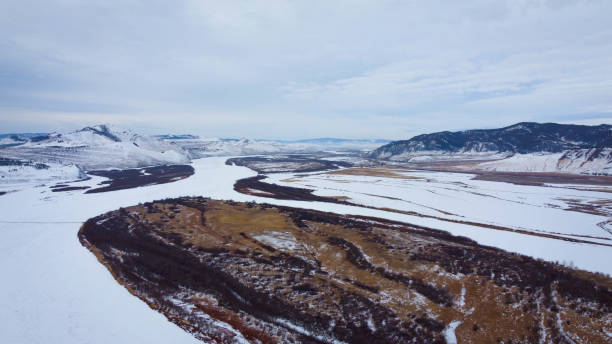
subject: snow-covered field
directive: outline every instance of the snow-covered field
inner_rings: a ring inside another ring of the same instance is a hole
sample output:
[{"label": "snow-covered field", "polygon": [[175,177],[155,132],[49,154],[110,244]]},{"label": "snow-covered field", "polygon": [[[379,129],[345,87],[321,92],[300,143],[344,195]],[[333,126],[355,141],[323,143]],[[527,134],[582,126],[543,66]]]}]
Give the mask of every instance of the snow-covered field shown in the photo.
[{"label": "snow-covered field", "polygon": [[608,175],[612,174],[612,149],[608,148],[602,149],[585,149],[571,150],[559,153],[542,153],[516,154],[508,158],[499,160],[481,163],[475,166],[468,167],[484,170],[499,171],[526,172],[559,172],[581,174],[601,174]]},{"label": "snow-covered field", "polygon": [[451,152],[440,150],[432,150],[430,151],[408,151],[400,154],[392,155],[389,153],[384,153],[376,155],[377,158],[385,159],[387,158],[392,161],[412,162],[414,163],[418,162],[447,161],[451,162],[454,161],[469,161],[492,160],[504,159],[513,154],[507,152],[485,151],[472,150],[470,151]]},{"label": "snow-covered field", "polygon": [[14,187],[18,184],[26,184],[59,181],[71,181],[81,179],[87,175],[77,166],[72,164],[66,165],[51,163],[45,164],[31,164],[0,166],[0,191],[3,191],[3,186]]},{"label": "snow-covered field", "polygon": [[[194,338],[134,297],[113,279],[108,271],[78,241],[77,232],[82,222],[101,213],[140,202],[182,195],[208,195],[228,198],[231,194],[234,180],[255,174],[248,169],[224,165],[225,158],[198,160],[194,165],[198,172],[192,177],[173,183],[98,194],[84,194],[80,191],[52,193],[48,187],[34,184],[20,185],[23,189],[0,196],[0,267],[3,282],[0,286],[0,329],[2,343],[197,343]],[[70,184],[74,186],[95,185],[104,178],[95,177],[91,180]]]},{"label": "snow-covered field", "polygon": [[[0,331],[3,343],[191,343],[196,340],[129,293],[113,279],[108,271],[78,241],[77,232],[82,222],[101,213],[137,203],[170,197],[187,196],[207,196],[213,198],[263,202],[350,214],[382,217],[446,230],[454,234],[470,237],[483,244],[554,261],[572,261],[577,267],[612,274],[612,266],[608,263],[612,247],[576,243],[478,227],[436,219],[339,204],[277,200],[240,194],[233,190],[233,184],[238,179],[257,175],[245,167],[224,165],[226,158],[207,158],[194,161],[195,176],[172,183],[104,193],[86,194],[81,191],[52,193],[47,186],[31,184],[17,191],[0,196],[0,270],[4,281],[0,286]],[[316,185],[320,195],[344,195],[363,202],[374,202],[378,205],[404,209],[417,208],[418,212],[435,214],[439,216],[454,216],[526,227],[533,230],[545,230],[568,233],[586,233],[606,237],[606,231],[593,227],[605,217],[567,211],[545,206],[549,201],[562,208],[567,204],[554,198],[569,197],[576,199],[609,199],[609,193],[550,188],[522,187],[504,183],[470,181],[467,175],[457,174],[420,172],[417,176],[437,180],[429,183],[415,180],[335,175],[327,177],[314,174],[297,183],[286,184],[291,186]],[[90,180],[70,184],[74,186],[93,186],[104,178],[95,177]],[[364,194],[378,194],[404,199],[399,201]],[[446,215],[435,209],[442,209],[457,215]],[[280,181],[284,176],[274,175]]]},{"label": "snow-covered field", "polygon": [[182,148],[190,152],[194,158],[217,156],[240,155],[268,154],[289,153],[309,153],[327,151],[340,151],[344,152],[351,151],[355,152],[357,151],[364,152],[372,150],[387,142],[383,140],[335,139],[321,139],[290,141],[241,139],[198,138],[178,139],[169,138],[164,140]]},{"label": "snow-covered field", "polygon": [[[315,189],[318,196],[341,196],[348,197],[350,202],[370,206],[416,212],[423,215],[459,221],[469,221],[540,233],[562,234],[568,237],[582,238],[588,236],[589,240],[612,244],[612,223],[608,222],[612,217],[612,203],[610,193],[612,187],[604,187],[594,188],[586,186],[579,190],[573,185],[568,187],[560,185],[542,186],[530,186],[491,181],[473,180],[474,175],[458,173],[420,171],[401,172],[395,177],[352,175],[329,173],[315,173],[300,177],[292,174],[279,174],[271,175],[264,181],[289,186]],[[585,207],[596,207],[602,215],[566,210],[577,205]],[[599,191],[585,191],[584,188]]]}]

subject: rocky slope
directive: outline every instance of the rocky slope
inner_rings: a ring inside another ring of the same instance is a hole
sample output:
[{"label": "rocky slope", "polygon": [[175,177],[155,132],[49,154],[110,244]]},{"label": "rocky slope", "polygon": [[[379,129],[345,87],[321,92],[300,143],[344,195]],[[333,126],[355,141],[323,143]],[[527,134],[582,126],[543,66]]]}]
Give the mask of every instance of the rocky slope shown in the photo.
[{"label": "rocky slope", "polygon": [[610,154],[612,147],[612,125],[591,126],[548,123],[519,123],[502,129],[472,130],[456,132],[441,132],[416,136],[408,140],[392,142],[373,151],[370,156],[374,158],[415,163],[498,160],[470,167],[478,169],[523,172],[558,172],[600,174],[609,174],[612,169],[612,158]]},{"label": "rocky slope", "polygon": [[21,144],[7,147],[0,149],[0,156],[20,159],[31,160],[43,163],[53,162],[63,164],[76,164],[87,170],[110,168],[124,168],[166,164],[181,164],[190,162],[190,155],[183,149],[170,143],[151,137],[140,135],[131,131],[107,125],[99,125],[64,134],[56,133],[29,138]]},{"label": "rocky slope", "polygon": [[607,343],[612,329],[612,279],[479,245],[468,238],[452,236],[445,232],[386,220],[261,204],[225,202],[201,198],[181,198],[142,204],[101,215],[87,221],[79,231],[79,239],[110,271],[119,283],[182,328],[208,343],[454,343],[532,343],[543,342],[566,343]]},{"label": "rocky slope", "polygon": [[612,148],[594,148],[590,149],[575,149],[557,153],[545,154],[541,153],[523,154],[516,154],[508,158],[502,160],[480,163],[469,168],[474,169],[493,171],[516,172],[555,172],[598,175],[612,175]]},{"label": "rocky slope", "polygon": [[0,158],[0,185],[5,184],[11,185],[23,183],[44,183],[58,181],[72,181],[85,178],[86,174],[77,166],[73,164],[64,165],[55,163],[37,163],[30,161],[25,161],[12,159]]},{"label": "rocky slope", "polygon": [[372,156],[378,158],[390,158],[411,153],[426,152],[467,153],[495,152],[504,153],[518,153],[522,154],[538,152],[547,152],[556,153],[572,149],[580,149],[612,147],[612,125],[587,126],[581,125],[569,125],[550,123],[543,124],[526,122],[499,129],[470,130],[455,132],[442,132],[420,135],[404,141],[395,141],[379,148],[372,152]]}]

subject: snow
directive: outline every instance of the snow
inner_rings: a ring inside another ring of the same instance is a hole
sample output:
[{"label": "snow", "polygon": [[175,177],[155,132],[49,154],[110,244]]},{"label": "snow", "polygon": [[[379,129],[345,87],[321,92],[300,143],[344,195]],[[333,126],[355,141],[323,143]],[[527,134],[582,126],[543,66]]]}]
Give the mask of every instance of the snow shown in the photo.
[{"label": "snow", "polygon": [[254,236],[255,239],[273,247],[277,249],[284,250],[295,250],[298,248],[298,244],[294,236],[290,233],[277,232],[267,232],[261,235]]},{"label": "snow", "polygon": [[274,320],[278,323],[282,325],[304,335],[316,338],[320,341],[326,342],[330,342],[336,344],[345,344],[345,342],[315,334],[301,326],[295,324],[285,319],[278,318]]},{"label": "snow", "polygon": [[[583,244],[494,230],[440,220],[340,204],[278,200],[241,194],[233,191],[233,184],[238,179],[255,176],[255,172],[244,167],[225,165],[226,158],[195,159],[193,166],[196,172],[191,177],[171,183],[105,193],[85,194],[81,191],[66,193],[51,193],[47,187],[34,185],[0,196],[0,269],[3,273],[3,282],[0,286],[0,327],[3,343],[197,343],[193,337],[165,319],[160,313],[152,310],[115,281],[105,267],[78,241],[77,232],[82,222],[104,212],[152,200],[190,195],[242,201],[255,201],[334,212],[378,217],[446,230],[453,234],[470,237],[483,244],[552,261],[572,261],[578,268],[612,274],[612,265],[608,264],[611,247]],[[590,230],[594,215],[576,213],[577,219],[565,215],[575,213],[559,209],[552,213],[515,213],[523,208],[505,213],[486,203],[497,202],[496,198],[458,192],[462,187],[456,184],[459,174],[440,173],[433,175],[422,172],[422,177],[436,177],[426,190],[425,183],[408,186],[393,182],[383,190],[387,193],[397,187],[402,197],[429,206],[438,206],[436,202],[457,207],[457,214],[464,210],[469,217],[492,211],[481,218],[490,220],[501,214],[503,223],[515,217],[530,217],[538,227],[548,222],[540,219],[551,217],[550,222],[563,229],[566,221],[581,221],[580,229]],[[520,199],[542,211],[548,210],[541,204],[552,200],[556,194],[572,194],[583,198],[608,197],[603,193],[552,188],[528,189],[505,183],[480,182],[473,184],[482,192],[511,200],[496,204],[504,209]],[[325,182],[345,188],[355,188],[357,193],[365,191],[363,184],[377,184],[371,178],[362,180],[354,179],[349,183]],[[71,183],[71,186],[94,186],[105,178],[94,177],[90,180]],[[398,204],[416,206],[405,202],[394,201]],[[458,179],[466,182],[470,179],[466,176]],[[388,183],[385,179],[376,177],[383,184]]]},{"label": "snow", "polygon": [[[571,207],[570,201],[590,205],[609,200],[610,187],[600,189],[601,192],[578,190],[571,187],[551,187],[516,185],[508,183],[474,180],[472,174],[420,171],[404,172],[406,179],[371,176],[363,176],[313,173],[299,177],[292,174],[271,174],[264,182],[296,187],[315,189],[315,194],[323,196],[347,196],[350,202],[381,208],[390,208],[408,212],[415,212],[428,216],[446,219],[450,221],[468,221],[534,232],[545,232],[570,236],[587,235],[604,239],[588,239],[594,241],[612,244],[612,235],[600,227],[612,216],[612,209],[601,207],[601,211],[606,211],[606,215],[597,215],[565,210]],[[492,230],[480,227],[471,227],[480,232]],[[453,224],[447,223],[436,227],[444,229]],[[419,222],[432,221],[420,217]]]},{"label": "snow", "polygon": [[370,316],[367,320],[367,325],[369,329],[373,332],[376,332],[377,329],[376,328],[371,315]]},{"label": "snow", "polygon": [[24,142],[24,140],[18,138],[12,137],[8,136],[10,137],[6,137],[0,138],[0,146],[5,145],[11,145],[20,144]]},{"label": "snow", "polygon": [[49,163],[42,167],[38,167],[31,165],[18,165],[0,166],[0,192],[6,186],[14,187],[18,184],[26,184],[46,182],[73,181],[82,178],[84,174],[81,169],[74,165],[65,165]]},{"label": "snow", "polygon": [[[582,191],[569,188],[552,188],[516,185],[507,183],[471,180],[472,175],[456,173],[416,171],[409,174],[423,179],[404,179],[360,176],[332,175],[314,173],[302,178],[287,174],[272,175],[263,182],[272,182],[289,186],[314,188],[317,195],[328,196],[349,196],[350,201],[378,207],[389,207],[407,211],[414,210],[442,218],[474,221],[502,225],[535,231],[565,232],[568,237],[577,232],[584,234],[595,234],[603,239],[586,238],[590,241],[610,244],[611,235],[596,225],[602,221],[607,221],[611,215],[601,216],[564,210],[568,206],[555,198],[560,196],[580,199],[585,202],[609,199],[609,193],[603,192]],[[596,272],[612,273],[612,268],[607,262],[612,251],[612,247],[566,241],[491,229],[466,224],[449,222],[437,219],[364,208],[358,208],[344,205],[272,200],[268,198],[267,202],[346,214],[355,214],[385,218],[448,231],[452,234],[471,238],[482,244],[550,261],[571,262],[578,268]],[[280,182],[288,177],[299,182]],[[445,215],[436,209],[450,212],[457,215]],[[548,207],[549,202],[560,208]],[[397,196],[400,200],[384,198]],[[335,178],[344,182],[333,182]]]},{"label": "snow", "polygon": [[[0,197],[0,269],[3,273],[3,282],[0,286],[0,331],[4,343],[199,343],[195,338],[170,322],[161,314],[152,310],[115,281],[105,267],[86,249],[78,241],[77,232],[82,222],[103,212],[145,201],[174,196],[211,193],[219,196],[231,188],[235,179],[253,174],[246,168],[216,168],[210,173],[203,173],[174,183],[100,194],[67,193],[52,193],[45,187],[32,186]],[[102,177],[95,177],[91,180],[70,184],[75,186],[94,185],[101,181]],[[224,159],[207,161],[196,166],[200,172],[211,162],[223,166]],[[218,183],[210,183],[210,178],[225,180]]]},{"label": "snow", "polygon": [[485,160],[500,159],[508,157],[512,153],[504,152],[480,151],[474,150],[470,151],[452,152],[437,150],[426,151],[424,150],[417,150],[413,151],[407,151],[401,154],[393,155],[388,152],[377,155],[380,158],[388,158],[392,161],[417,162],[444,161],[465,161],[472,160],[476,161],[481,160]]},{"label": "snow", "polygon": [[317,140],[287,141],[272,140],[236,139],[216,139],[196,138],[194,139],[169,139],[167,141],[175,144],[190,152],[195,157],[239,155],[269,154],[276,153],[308,153],[334,150],[346,152],[349,151],[368,151],[376,148],[381,145],[381,142],[374,140],[345,140],[339,139]]},{"label": "snow", "polygon": [[[556,312],[556,321],[559,332],[565,339],[569,344],[576,344],[576,342],[568,336],[564,329],[563,320],[562,322],[561,316],[561,312]],[[557,296],[556,292],[553,291],[553,300],[556,305],[558,302]]]},{"label": "snow", "polygon": [[455,333],[456,328],[463,322],[459,321],[452,321],[446,329],[444,330],[443,334],[447,343],[448,344],[457,344],[457,339]]},{"label": "snow", "polygon": [[460,308],[464,308],[465,306],[465,301],[466,291],[465,287],[462,287],[460,298],[458,305]]},{"label": "snow", "polygon": [[[612,174],[612,147],[601,150],[597,157],[591,157],[595,150],[584,149],[572,150],[559,153],[541,153],[517,154],[505,159],[495,161],[480,163],[475,168],[484,170],[518,172],[559,172],[585,174]],[[469,167],[474,168],[474,166]]]},{"label": "snow", "polygon": [[208,326],[213,326],[220,327],[224,329],[233,334],[232,339],[233,343],[244,344],[249,344],[250,342],[243,336],[241,332],[237,330],[229,324],[227,323],[213,318],[209,315],[203,312],[194,312],[195,307],[192,303],[185,302],[178,298],[174,297],[170,297],[166,299],[177,306],[206,321]]},{"label": "snow", "polygon": [[38,161],[46,163],[76,164],[87,170],[100,169],[111,167],[122,168],[148,166],[158,164],[181,164],[190,162],[190,155],[180,147],[153,137],[143,136],[128,130],[106,125],[101,125],[63,134],[51,134],[48,139],[34,142],[30,141],[22,145],[1,149],[0,153],[4,156],[13,158]]}]

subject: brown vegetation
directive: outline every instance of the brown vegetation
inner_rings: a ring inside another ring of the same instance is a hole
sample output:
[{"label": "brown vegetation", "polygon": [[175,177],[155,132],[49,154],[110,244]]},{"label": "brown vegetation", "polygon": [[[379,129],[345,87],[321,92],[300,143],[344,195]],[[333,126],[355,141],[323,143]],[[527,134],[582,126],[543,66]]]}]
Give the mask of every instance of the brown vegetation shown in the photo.
[{"label": "brown vegetation", "polygon": [[446,232],[375,218],[352,216],[263,204],[224,202],[200,198],[180,198],[135,206],[108,213],[89,220],[80,229],[79,238],[127,289],[183,328],[206,342],[231,343],[242,337],[253,343],[326,343],[336,341],[351,343],[445,343],[443,332],[452,321],[461,321],[455,332],[460,343],[535,343],[539,341],[559,343],[607,343],[612,321],[612,281],[609,277],[588,273],[479,245],[467,238],[453,236]]},{"label": "brown vegetation", "polygon": [[402,170],[395,170],[391,168],[349,168],[344,170],[328,172],[328,174],[346,175],[367,176],[372,176],[389,178],[408,179],[424,179],[419,177],[409,176],[401,174]]},{"label": "brown vegetation", "polygon": [[227,165],[245,166],[259,173],[295,172],[299,173],[319,171],[330,170],[334,170],[343,167],[348,167],[353,165],[347,162],[319,159],[314,156],[308,155],[295,154],[295,155],[268,157],[245,157],[231,158],[225,161]]},{"label": "brown vegetation", "polygon": [[110,180],[99,183],[106,186],[89,190],[85,193],[95,193],[113,191],[138,187],[143,186],[168,183],[187,178],[195,173],[193,167],[189,165],[166,165],[153,167],[119,170],[105,170],[89,171],[88,174],[109,178]]},{"label": "brown vegetation", "polygon": [[[595,238],[590,236],[573,235],[573,238],[555,233],[536,232],[477,222],[464,220],[460,220],[438,216],[429,215],[411,211],[405,211],[392,208],[369,206],[350,202],[350,199],[345,197],[325,197],[312,194],[314,190],[302,188],[284,186],[276,184],[261,182],[267,177],[263,175],[237,180],[234,186],[234,190],[238,192],[255,196],[287,200],[312,201],[335,203],[404,214],[408,215],[434,219],[447,222],[463,224],[488,229],[519,233],[525,235],[542,237],[565,241],[605,246],[612,246],[612,244],[608,244],[595,241],[586,240],[585,238]],[[437,209],[436,210],[446,215],[454,215]],[[606,238],[602,237],[598,237],[594,239],[609,240]]]}]

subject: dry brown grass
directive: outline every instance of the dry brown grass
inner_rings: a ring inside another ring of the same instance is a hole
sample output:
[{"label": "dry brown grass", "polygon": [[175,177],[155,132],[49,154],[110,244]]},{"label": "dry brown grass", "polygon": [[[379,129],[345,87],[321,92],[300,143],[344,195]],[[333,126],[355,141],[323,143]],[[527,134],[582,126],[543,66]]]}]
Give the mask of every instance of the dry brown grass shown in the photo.
[{"label": "dry brown grass", "polygon": [[399,169],[383,168],[350,168],[338,171],[327,172],[327,174],[345,175],[366,176],[370,176],[392,178],[405,179],[418,180],[423,178],[411,176],[407,176],[398,172],[404,171]]},{"label": "dry brown grass", "polygon": [[[531,296],[515,287],[502,287],[489,278],[472,274],[450,274],[434,262],[410,259],[410,253],[425,248],[432,244],[458,245],[437,239],[374,225],[367,230],[315,221],[306,221],[307,228],[297,226],[290,216],[277,208],[217,201],[206,201],[205,211],[184,205],[155,204],[156,213],[149,213],[144,206],[129,207],[127,211],[134,214],[129,221],[158,227],[160,231],[177,234],[186,242],[196,247],[246,251],[268,259],[282,253],[317,262],[323,272],[302,276],[304,282],[324,291],[318,295],[297,294],[282,284],[268,286],[280,297],[295,306],[314,305],[320,311],[333,315],[333,305],[338,304],[347,292],[361,295],[389,309],[404,321],[409,322],[416,316],[428,316],[446,325],[455,320],[463,322],[455,331],[460,343],[495,343],[499,341],[531,342],[534,338],[534,329],[539,328],[540,320],[556,322],[556,313],[543,308],[539,311],[529,308]],[[611,315],[598,318],[573,311],[570,306],[573,301],[559,298],[558,302],[565,331],[577,341],[587,343],[607,343],[606,335],[598,329],[610,331]],[[454,300],[452,305],[439,304],[422,295],[411,286],[372,270],[358,266],[348,258],[348,253],[340,247],[329,243],[329,237],[339,238],[354,245],[373,267],[379,268],[413,279],[421,280],[434,287],[446,290]],[[222,308],[201,295],[190,300],[198,310],[239,330],[246,338],[272,344],[278,340],[250,323],[241,314]],[[276,235],[280,237],[290,235],[297,245],[295,249],[273,248],[255,238],[261,235]],[[603,287],[612,288],[612,280],[604,276],[581,271],[573,271],[579,277],[594,280]],[[268,276],[274,272],[259,267],[235,266],[236,271],[243,271],[252,276]],[[89,247],[104,264],[95,248]]]}]

